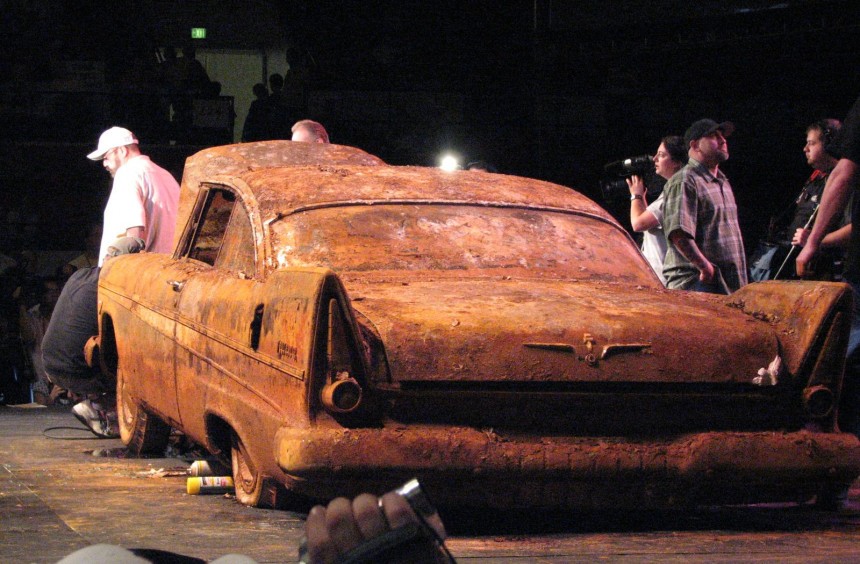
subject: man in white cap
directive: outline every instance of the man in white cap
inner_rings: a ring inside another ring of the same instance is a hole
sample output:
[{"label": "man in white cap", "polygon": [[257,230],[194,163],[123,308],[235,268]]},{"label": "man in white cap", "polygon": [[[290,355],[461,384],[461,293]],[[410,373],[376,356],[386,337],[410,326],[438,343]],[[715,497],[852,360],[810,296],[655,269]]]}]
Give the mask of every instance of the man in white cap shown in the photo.
[{"label": "man in white cap", "polygon": [[89,159],[102,162],[114,179],[111,193],[104,211],[103,233],[99,255],[99,266],[102,265],[110,244],[119,237],[131,236],[145,240],[145,251],[168,254],[172,252],[180,186],[169,172],[152,162],[149,157],[141,153],[137,139],[131,131],[121,127],[112,127],[101,134],[96,150],[87,155]]}]

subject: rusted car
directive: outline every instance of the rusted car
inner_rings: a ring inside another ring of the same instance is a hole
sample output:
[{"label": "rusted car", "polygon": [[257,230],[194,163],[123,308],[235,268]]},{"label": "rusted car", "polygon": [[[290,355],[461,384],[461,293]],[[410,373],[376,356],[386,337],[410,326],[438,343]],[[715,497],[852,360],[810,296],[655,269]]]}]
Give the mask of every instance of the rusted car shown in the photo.
[{"label": "rusted car", "polygon": [[137,452],[161,450],[173,426],[231,465],[239,501],[264,506],[386,489],[417,475],[442,504],[506,507],[680,507],[696,504],[810,499],[823,488],[848,484],[860,474],[860,443],[836,424],[852,295],[845,284],[777,281],[750,285],[728,297],[664,290],[624,228],[599,206],[570,188],[535,180],[482,172],[391,166],[362,151],[346,147],[274,141],[209,148],[188,159],[182,183],[181,209],[174,255],[143,254],[118,257],[105,264],[98,287],[102,361],[116,374],[122,440]]}]

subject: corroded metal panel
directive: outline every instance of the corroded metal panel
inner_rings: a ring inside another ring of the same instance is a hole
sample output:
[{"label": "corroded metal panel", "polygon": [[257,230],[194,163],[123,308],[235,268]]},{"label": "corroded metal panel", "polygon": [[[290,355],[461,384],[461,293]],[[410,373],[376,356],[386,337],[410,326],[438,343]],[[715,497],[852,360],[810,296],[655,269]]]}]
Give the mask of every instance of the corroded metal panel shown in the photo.
[{"label": "corroded metal panel", "polygon": [[284,166],[348,164],[366,166],[385,165],[382,160],[359,149],[344,146],[312,143],[298,143],[282,140],[237,144],[208,148],[193,155],[187,159],[183,172],[177,222],[176,239],[177,242],[193,208],[201,182],[217,175],[238,175],[261,168],[265,169]]},{"label": "corroded metal panel", "polygon": [[[624,285],[505,279],[458,279],[426,281],[404,278],[373,284],[355,282],[351,294],[361,298],[353,306],[373,321],[387,350],[391,378],[395,381],[433,380],[457,382],[577,382],[750,383],[779,353],[779,343],[770,325],[714,300],[677,301],[677,293],[634,288]],[[699,328],[707,325],[709,338],[703,339]],[[726,369],[726,358],[731,358],[731,370]]]},{"label": "corroded metal panel", "polygon": [[766,322],[777,330],[783,347],[783,358],[791,372],[798,372],[803,362],[809,360],[809,356],[814,350],[813,345],[816,339],[820,339],[827,326],[824,322],[838,310],[851,311],[852,292],[847,284],[798,281],[793,282],[769,281],[764,283],[748,285],[724,300],[729,306],[738,309],[747,315]]}]

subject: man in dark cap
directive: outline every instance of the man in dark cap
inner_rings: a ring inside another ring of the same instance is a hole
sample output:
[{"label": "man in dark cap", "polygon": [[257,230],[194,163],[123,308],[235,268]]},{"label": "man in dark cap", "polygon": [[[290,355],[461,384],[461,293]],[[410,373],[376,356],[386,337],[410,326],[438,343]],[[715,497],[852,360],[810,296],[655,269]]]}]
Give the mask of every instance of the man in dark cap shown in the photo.
[{"label": "man in dark cap", "polygon": [[[85,348],[89,340],[98,333],[97,295],[100,266],[78,269],[64,285],[42,340],[42,359],[48,378],[56,385],[84,399],[72,407],[72,414],[98,437],[111,438],[119,436],[116,420],[116,410],[115,383],[99,370],[98,365],[91,367],[85,356]],[[144,248],[144,241],[136,237],[124,237],[114,241],[107,246],[106,260],[125,254],[141,252]]]},{"label": "man in dark cap", "polygon": [[663,272],[668,288],[726,294],[731,293],[747,283],[747,270],[744,247],[738,221],[737,207],[730,183],[718,166],[729,158],[726,139],[735,129],[731,122],[719,123],[710,119],[701,119],[692,124],[685,133],[684,140],[688,150],[689,162],[668,181],[664,189],[664,230],[670,243],[664,262]]}]

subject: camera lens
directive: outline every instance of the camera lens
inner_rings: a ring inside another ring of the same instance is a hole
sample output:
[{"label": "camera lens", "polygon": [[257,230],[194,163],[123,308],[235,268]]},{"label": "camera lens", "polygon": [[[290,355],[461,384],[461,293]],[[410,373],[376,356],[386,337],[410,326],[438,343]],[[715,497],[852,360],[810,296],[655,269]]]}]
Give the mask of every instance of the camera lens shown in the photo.
[{"label": "camera lens", "polygon": [[[444,526],[435,507],[421,486],[418,480],[413,478],[394,491],[404,497],[417,516],[422,526],[435,540],[443,562],[450,563],[456,563],[456,561],[444,543]],[[435,527],[429,523],[434,523]],[[441,535],[438,531],[443,531]]]},{"label": "camera lens", "polygon": [[662,179],[656,175],[655,167],[651,155],[644,154],[608,163],[604,166],[604,174],[600,181],[600,190],[605,202],[618,202],[628,199],[629,191],[626,180],[632,176],[640,176],[644,181],[649,194],[649,198],[662,189]]},{"label": "camera lens", "polygon": [[423,490],[418,480],[413,478],[396,490],[396,492],[405,498],[415,513],[425,519],[429,518],[437,514],[437,511]]}]

